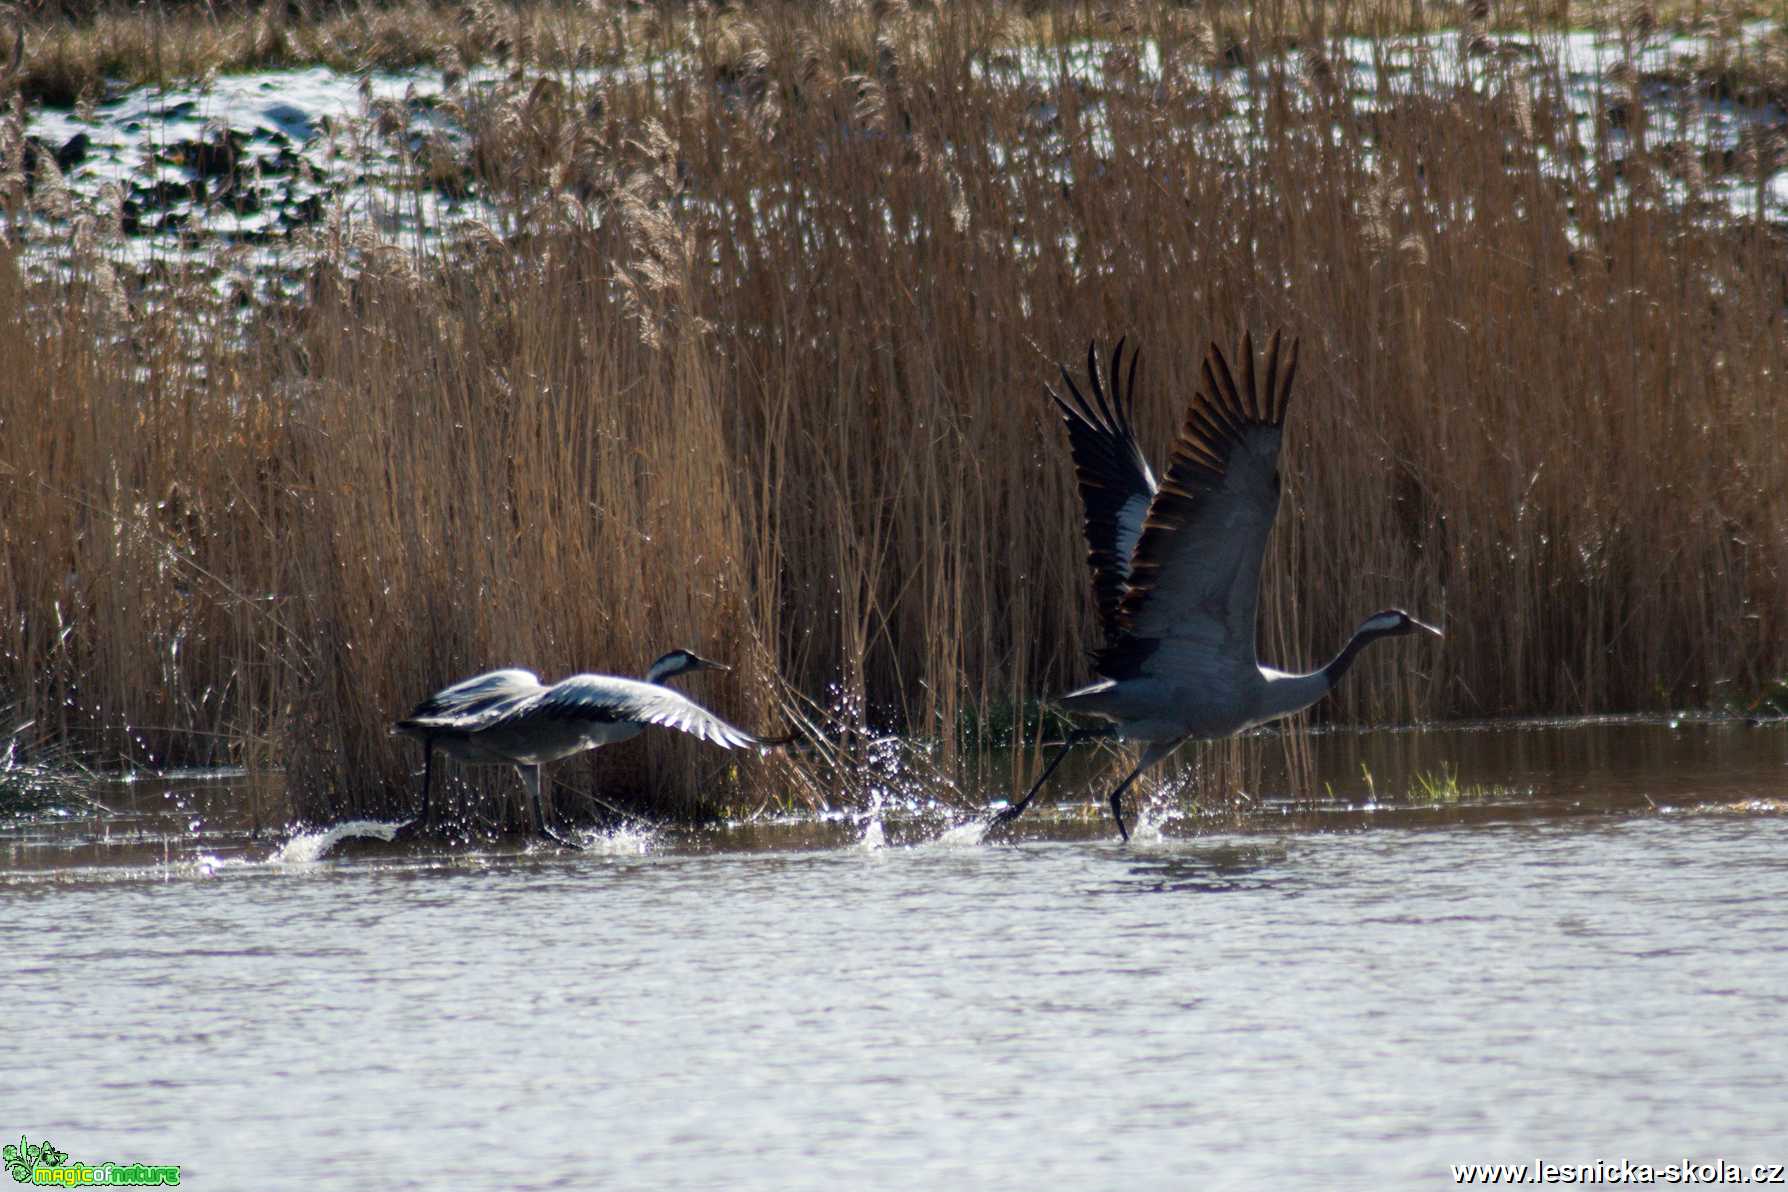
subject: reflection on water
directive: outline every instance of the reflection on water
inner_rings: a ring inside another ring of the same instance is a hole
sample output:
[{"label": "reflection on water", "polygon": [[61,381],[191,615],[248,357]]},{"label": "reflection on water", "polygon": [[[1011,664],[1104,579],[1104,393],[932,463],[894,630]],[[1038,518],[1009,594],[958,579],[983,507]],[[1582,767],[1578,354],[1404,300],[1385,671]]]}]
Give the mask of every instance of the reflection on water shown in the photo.
[{"label": "reflection on water", "polygon": [[1109,889],[1124,893],[1169,893],[1180,892],[1221,893],[1244,890],[1282,889],[1289,883],[1285,874],[1276,871],[1287,854],[1282,847],[1249,843],[1219,843],[1206,846],[1188,846],[1184,851],[1141,855],[1133,861],[1123,879]]},{"label": "reflection on water", "polygon": [[[431,852],[343,834],[277,839],[229,816],[240,789],[193,779],[150,790],[126,814],[10,826],[0,838],[0,911],[9,927],[0,1003],[42,1064],[21,1069],[2,1124],[89,1161],[178,1163],[192,1187],[307,1188],[316,1185],[569,1187],[1448,1187],[1450,1163],[1777,1161],[1788,1126],[1780,1026],[1788,992],[1788,732],[1779,727],[1623,725],[1321,738],[1322,798],[1259,795],[1249,818],[1152,815],[1154,829],[1121,846],[1097,809],[1043,817],[1018,841],[992,845],[934,818],[841,816],[824,822],[616,836],[583,855],[521,848]],[[1451,805],[1410,797],[1410,779],[1445,762],[1458,772]]]}]

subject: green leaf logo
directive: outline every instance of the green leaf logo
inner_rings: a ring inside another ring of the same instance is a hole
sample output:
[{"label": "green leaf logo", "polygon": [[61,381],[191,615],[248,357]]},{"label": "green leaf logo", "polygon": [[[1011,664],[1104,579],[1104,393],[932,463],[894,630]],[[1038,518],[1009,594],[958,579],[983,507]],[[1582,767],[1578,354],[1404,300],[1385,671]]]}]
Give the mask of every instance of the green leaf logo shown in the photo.
[{"label": "green leaf logo", "polygon": [[31,1168],[26,1164],[25,1155],[29,1145],[22,1134],[19,1145],[6,1144],[2,1153],[8,1173],[16,1182],[25,1182],[31,1178]]},{"label": "green leaf logo", "polygon": [[58,1150],[47,1140],[39,1144],[31,1144],[26,1136],[22,1135],[17,1146],[9,1143],[0,1149],[0,1159],[4,1160],[8,1174],[17,1182],[32,1181],[34,1169],[39,1166],[53,1167],[62,1165],[68,1158],[67,1154]]}]

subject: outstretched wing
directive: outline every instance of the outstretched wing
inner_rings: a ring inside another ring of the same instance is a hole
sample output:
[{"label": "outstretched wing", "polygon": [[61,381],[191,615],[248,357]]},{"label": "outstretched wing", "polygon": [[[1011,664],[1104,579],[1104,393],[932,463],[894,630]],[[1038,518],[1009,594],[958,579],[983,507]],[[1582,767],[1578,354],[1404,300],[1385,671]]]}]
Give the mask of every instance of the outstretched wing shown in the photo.
[{"label": "outstretched wing", "polygon": [[582,720],[641,723],[675,729],[728,749],[766,747],[780,743],[759,737],[733,726],[678,692],[658,684],[603,675],[578,674],[547,689],[525,707],[514,709],[516,718]]},{"label": "outstretched wing", "polygon": [[1084,509],[1084,526],[1096,597],[1107,644],[1118,636],[1118,611],[1128,585],[1132,554],[1143,531],[1144,519],[1158,487],[1136,440],[1132,419],[1135,371],[1139,353],[1131,354],[1127,378],[1121,371],[1124,342],[1120,340],[1113,354],[1109,372],[1110,400],[1102,382],[1095,344],[1088,344],[1087,370],[1093,401],[1087,400],[1065,367],[1060,370],[1069,397],[1045,389],[1063,415]]},{"label": "outstretched wing", "polygon": [[519,669],[504,669],[483,674],[449,686],[419,703],[405,720],[398,723],[398,729],[414,729],[430,727],[450,727],[468,732],[475,731],[499,718],[519,702],[546,690],[533,672]]},{"label": "outstretched wing", "polygon": [[1280,334],[1275,332],[1268,350],[1264,391],[1257,386],[1251,336],[1243,335],[1239,387],[1219,347],[1212,343],[1203,368],[1203,385],[1190,404],[1165,477],[1151,505],[1130,566],[1128,586],[1117,613],[1120,637],[1097,656],[1099,672],[1113,678],[1129,677],[1164,642],[1174,642],[1178,648],[1254,665],[1259,573],[1280,497],[1279,457],[1284,417],[1297,365],[1298,345],[1294,340],[1282,373],[1280,366]]}]

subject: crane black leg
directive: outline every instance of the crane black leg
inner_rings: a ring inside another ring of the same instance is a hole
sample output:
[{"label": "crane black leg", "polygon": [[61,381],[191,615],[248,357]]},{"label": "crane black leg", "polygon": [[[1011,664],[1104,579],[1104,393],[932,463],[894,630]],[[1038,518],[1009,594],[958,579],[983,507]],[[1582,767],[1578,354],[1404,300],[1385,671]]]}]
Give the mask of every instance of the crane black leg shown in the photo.
[{"label": "crane black leg", "polygon": [[1144,750],[1137,765],[1112,793],[1109,800],[1112,812],[1123,840],[1127,843],[1130,837],[1121,813],[1121,797],[1143,771],[1163,760],[1175,751],[1186,738],[1176,740],[1150,743]]},{"label": "crane black leg", "polygon": [[1022,799],[999,812],[988,825],[988,830],[1010,823],[1022,814],[1071,749],[1083,741],[1110,737],[1114,731],[1108,727],[1071,730],[1045,769]]},{"label": "crane black leg", "polygon": [[566,838],[548,826],[544,821],[541,791],[541,767],[537,765],[526,765],[518,764],[516,768],[529,794],[533,828],[536,835],[566,848],[581,850],[582,846]]},{"label": "crane black leg", "polygon": [[424,770],[424,780],[420,812],[415,818],[400,824],[392,839],[395,841],[423,835],[428,832],[430,816],[430,793],[432,773],[432,759],[434,750],[432,738],[424,738],[423,743],[425,761]]},{"label": "crane black leg", "polygon": [[1123,819],[1121,809],[1121,796],[1137,778],[1148,763],[1145,761],[1137,766],[1110,795],[1109,801],[1112,813],[1123,841],[1128,842],[1129,833]]},{"label": "crane black leg", "polygon": [[424,744],[425,757],[424,778],[420,812],[416,820],[420,829],[425,831],[429,827],[430,815],[430,795],[432,775],[432,759],[434,751],[432,740],[425,739]]}]

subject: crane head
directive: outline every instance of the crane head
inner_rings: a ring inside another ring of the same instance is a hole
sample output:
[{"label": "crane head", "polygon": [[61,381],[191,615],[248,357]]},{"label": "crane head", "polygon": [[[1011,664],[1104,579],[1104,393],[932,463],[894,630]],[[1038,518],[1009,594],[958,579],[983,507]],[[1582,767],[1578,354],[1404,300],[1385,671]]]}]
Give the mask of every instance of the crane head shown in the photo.
[{"label": "crane head", "polygon": [[1368,617],[1360,628],[1360,633],[1375,637],[1380,636],[1406,635],[1421,632],[1443,639],[1445,635],[1440,629],[1417,619],[1403,610],[1392,608],[1375,613]]},{"label": "crane head", "polygon": [[696,670],[731,670],[730,666],[704,658],[687,649],[676,649],[661,655],[650,667],[646,676],[647,682],[660,683],[667,679]]}]

